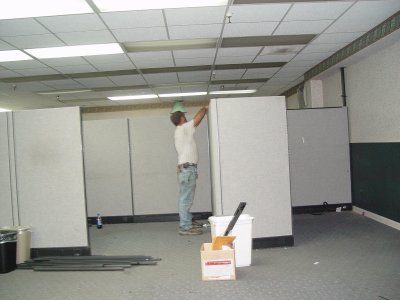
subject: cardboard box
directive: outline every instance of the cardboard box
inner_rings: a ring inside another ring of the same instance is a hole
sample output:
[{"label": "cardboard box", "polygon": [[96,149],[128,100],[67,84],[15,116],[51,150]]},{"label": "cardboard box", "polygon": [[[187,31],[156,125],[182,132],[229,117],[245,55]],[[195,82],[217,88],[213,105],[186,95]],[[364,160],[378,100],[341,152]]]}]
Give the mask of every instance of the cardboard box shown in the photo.
[{"label": "cardboard box", "polygon": [[235,253],[233,248],[227,247],[225,245],[223,250],[212,250],[212,243],[204,243],[201,247],[201,259],[202,279],[203,281],[222,280],[236,280],[235,259]]}]

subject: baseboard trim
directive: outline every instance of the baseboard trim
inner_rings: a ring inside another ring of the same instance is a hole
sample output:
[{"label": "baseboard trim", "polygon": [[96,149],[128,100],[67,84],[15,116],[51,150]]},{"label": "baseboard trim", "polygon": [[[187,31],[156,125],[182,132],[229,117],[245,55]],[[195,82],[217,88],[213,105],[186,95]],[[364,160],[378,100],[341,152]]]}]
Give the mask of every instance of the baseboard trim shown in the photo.
[{"label": "baseboard trim", "polygon": [[[179,221],[179,214],[175,213],[171,214],[158,214],[144,215],[112,216],[102,216],[102,220],[103,224],[111,224],[132,223],[136,223],[159,222],[166,222]],[[212,212],[193,212],[192,214],[194,219],[198,220],[203,219],[208,219],[208,217],[212,216]],[[96,217],[88,217],[88,223],[94,225],[96,224]]]},{"label": "baseboard trim", "polygon": [[386,225],[398,230],[400,230],[400,223],[395,221],[379,215],[371,212],[359,207],[355,206],[353,206],[353,212],[364,216],[372,219],[378,222]]},{"label": "baseboard trim", "polygon": [[294,239],[293,235],[289,235],[291,236],[278,236],[274,237],[254,238],[252,240],[252,248],[254,249],[271,248],[276,247],[280,247],[293,246],[294,244]]},{"label": "baseboard trim", "polygon": [[89,256],[91,255],[91,251],[90,247],[56,247],[54,248],[31,248],[31,258],[41,257],[46,256]]},{"label": "baseboard trim", "polygon": [[339,203],[337,204],[328,204],[305,206],[300,206],[292,207],[292,213],[295,214],[318,213],[327,212],[335,212],[339,207],[341,211],[351,211],[353,207],[351,203]]}]

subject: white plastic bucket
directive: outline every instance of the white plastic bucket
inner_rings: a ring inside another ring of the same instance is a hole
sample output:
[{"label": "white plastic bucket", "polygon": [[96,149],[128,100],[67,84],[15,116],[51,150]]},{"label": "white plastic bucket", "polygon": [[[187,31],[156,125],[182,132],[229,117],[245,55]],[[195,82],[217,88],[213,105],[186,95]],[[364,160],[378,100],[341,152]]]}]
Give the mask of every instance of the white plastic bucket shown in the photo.
[{"label": "white plastic bucket", "polygon": [[[239,215],[239,217],[235,225],[229,235],[232,236],[236,236],[234,243],[235,255],[236,267],[251,266],[252,242],[252,225],[254,218],[246,214]],[[212,238],[216,236],[223,236],[233,216],[212,216],[208,219],[211,226],[211,232]]]}]

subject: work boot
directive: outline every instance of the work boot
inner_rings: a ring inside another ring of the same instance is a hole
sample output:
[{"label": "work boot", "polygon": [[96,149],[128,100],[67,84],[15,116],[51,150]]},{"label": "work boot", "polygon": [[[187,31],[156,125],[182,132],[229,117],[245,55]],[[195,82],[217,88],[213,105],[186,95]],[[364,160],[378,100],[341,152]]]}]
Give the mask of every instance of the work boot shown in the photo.
[{"label": "work boot", "polygon": [[179,232],[180,235],[199,235],[203,233],[203,231],[199,228],[192,228],[188,229],[180,229]]}]

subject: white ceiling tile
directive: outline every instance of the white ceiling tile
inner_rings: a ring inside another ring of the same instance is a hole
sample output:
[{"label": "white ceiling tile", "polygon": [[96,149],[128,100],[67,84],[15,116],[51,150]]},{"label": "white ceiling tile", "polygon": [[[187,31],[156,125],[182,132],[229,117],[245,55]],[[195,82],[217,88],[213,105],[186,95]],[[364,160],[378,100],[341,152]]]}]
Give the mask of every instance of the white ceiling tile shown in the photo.
[{"label": "white ceiling tile", "polygon": [[294,58],[284,66],[291,67],[308,67],[310,68],[314,66],[321,61],[316,59],[312,60],[305,60],[301,58],[296,57]]},{"label": "white ceiling tile", "polygon": [[58,33],[57,36],[68,45],[79,45],[94,44],[111,43],[115,43],[116,41],[112,34],[106,30],[102,30],[98,31],[86,31],[76,32],[62,33]]},{"label": "white ceiling tile", "polygon": [[282,45],[278,46],[266,46],[260,54],[261,55],[280,55],[291,54],[299,52],[305,45]]},{"label": "white ceiling tile", "polygon": [[256,36],[262,36],[271,35],[272,33],[279,23],[277,22],[264,22],[260,23],[236,23],[226,24],[224,28],[223,37],[235,37]]},{"label": "white ceiling tile", "polygon": [[44,64],[55,67],[62,66],[84,65],[88,63],[81,57],[67,57],[65,58],[55,58],[43,59],[41,60]]},{"label": "white ceiling tile", "polygon": [[174,64],[171,51],[159,51],[155,52],[146,52],[128,53],[128,55],[133,61],[138,68],[145,68],[166,67],[170,67],[174,66]]},{"label": "white ceiling tile", "polygon": [[333,54],[332,52],[328,52],[324,53],[301,53],[297,55],[297,59],[304,60],[318,60],[320,61],[325,59]]},{"label": "white ceiling tile", "polygon": [[131,62],[127,56],[128,55],[122,54],[111,54],[109,55],[102,55],[86,56],[85,59],[94,65],[99,64],[119,63],[124,63],[131,64]]},{"label": "white ceiling tile", "polygon": [[236,64],[245,63],[249,63],[253,62],[254,58],[254,56],[244,56],[240,57],[230,56],[218,56],[216,62],[218,64]]},{"label": "white ceiling tile", "polygon": [[4,62],[0,62],[0,66],[2,66],[8,69],[13,70],[27,69],[38,68],[43,68],[47,67],[43,64],[35,60],[25,60],[27,61],[22,61]]},{"label": "white ceiling tile", "polygon": [[141,85],[147,84],[141,75],[121,75],[119,76],[109,76],[109,79],[113,81],[116,85],[121,86]]},{"label": "white ceiling tile", "polygon": [[265,78],[269,78],[274,74],[267,74],[269,73],[263,74],[262,73],[256,74],[249,74],[245,73],[245,76],[244,74],[243,79],[258,79]]},{"label": "white ceiling tile", "polygon": [[338,43],[334,44],[330,43],[332,44],[311,44],[305,47],[301,52],[302,53],[306,53],[325,52],[335,52],[347,45],[346,43]]},{"label": "white ceiling tile", "polygon": [[182,82],[206,82],[210,79],[211,73],[211,71],[198,71],[194,72],[178,72],[179,81]]},{"label": "white ceiling tile", "polygon": [[173,61],[172,58],[168,60],[142,60],[134,61],[135,64],[137,68],[141,69],[154,68],[175,67],[173,66],[175,66]]},{"label": "white ceiling tile", "polygon": [[4,41],[0,40],[0,51],[7,50],[12,50],[16,49],[16,48],[10,45]]},{"label": "white ceiling tile", "polygon": [[214,91],[225,90],[234,89],[236,85],[234,84],[226,84],[220,85],[222,84],[218,85],[213,84],[209,85],[209,91]]},{"label": "white ceiling tile", "polygon": [[218,7],[204,7],[188,8],[168,9],[164,9],[168,26],[175,25],[180,25],[203,24],[223,23],[224,21],[225,6]]},{"label": "white ceiling tile", "polygon": [[172,55],[171,51],[157,51],[155,52],[134,52],[128,53],[128,56],[132,58],[134,61],[145,60],[161,60],[165,59],[170,60],[172,59]]},{"label": "white ceiling tile", "polygon": [[36,92],[40,91],[49,90],[49,87],[39,82],[22,82],[20,83],[16,83],[16,91],[25,91]]},{"label": "white ceiling tile", "polygon": [[37,18],[38,21],[51,31],[55,33],[65,32],[86,31],[104,30],[106,27],[101,20],[96,14],[80,14],[76,15],[55,16],[47,17],[43,17]]},{"label": "white ceiling tile", "polygon": [[254,61],[255,63],[270,62],[286,62],[291,60],[296,54],[297,53],[289,53],[287,54],[266,55],[258,55]]},{"label": "white ceiling tile", "polygon": [[18,48],[23,48],[27,49],[34,48],[39,48],[65,46],[65,44],[53,34],[43,34],[39,35],[20,36],[8,37],[2,37],[4,38],[2,39]]},{"label": "white ceiling tile", "polygon": [[313,20],[334,19],[338,18],[344,11],[350,7],[353,2],[347,1],[325,1],[327,2],[315,3],[295,3],[286,16],[285,15],[284,21],[305,20]]},{"label": "white ceiling tile", "polygon": [[205,65],[212,65],[214,60],[213,56],[208,58],[191,58],[179,59],[175,59],[176,66],[188,66]]},{"label": "white ceiling tile", "polygon": [[0,37],[9,36],[23,35],[40,34],[46,34],[50,33],[49,31],[32,18],[26,18],[24,19],[2,20],[0,20]]},{"label": "white ceiling tile", "polygon": [[32,69],[24,69],[17,71],[21,74],[25,76],[34,76],[45,75],[54,74],[58,74],[60,73],[55,70],[50,68],[36,68]]},{"label": "white ceiling tile", "polygon": [[353,41],[365,33],[366,32],[361,32],[341,33],[327,33],[325,32],[314,39],[310,44],[323,44],[334,43],[332,44],[341,43],[349,43]]},{"label": "white ceiling tile", "polygon": [[74,80],[80,83],[84,86],[90,88],[110,87],[112,87],[117,86],[112,81],[105,77],[97,77],[93,78],[79,78]]},{"label": "white ceiling tile", "polygon": [[110,29],[119,29],[151,27],[165,26],[163,17],[162,10],[144,10],[142,11],[135,11],[119,12],[101,13],[100,15]]},{"label": "white ceiling tile", "polygon": [[61,66],[55,66],[54,68],[59,71],[66,74],[80,73],[95,72],[97,71],[94,67],[88,64],[84,64],[82,65]]},{"label": "white ceiling tile", "polygon": [[154,89],[157,94],[163,94],[180,93],[181,91],[182,90],[178,87],[158,87]]},{"label": "white ceiling tile", "polygon": [[183,86],[182,85],[181,90],[183,93],[190,92],[206,92],[208,87],[208,85],[191,85],[189,86]]},{"label": "white ceiling tile", "polygon": [[219,37],[222,29],[222,24],[211,24],[207,25],[198,25],[176,26],[169,26],[169,33],[171,39],[184,39],[203,38],[214,38]]},{"label": "white ceiling tile", "polygon": [[218,56],[255,56],[261,49],[261,47],[233,47],[231,48],[220,48],[218,51]]},{"label": "white ceiling tile", "polygon": [[258,89],[265,83],[261,82],[257,82],[259,83],[241,83],[236,85],[236,88],[243,89]]},{"label": "white ceiling tile", "polygon": [[176,73],[160,73],[158,74],[145,74],[144,76],[146,80],[149,84],[174,84],[178,83],[178,78]]},{"label": "white ceiling tile", "polygon": [[297,21],[281,22],[277,29],[274,33],[274,35],[284,35],[307,34],[318,34],[325,30],[333,21],[331,20],[317,20],[313,21]]},{"label": "white ceiling tile", "polygon": [[214,58],[215,56],[216,50],[215,48],[211,48],[209,49],[200,49],[180,50],[173,50],[174,58],[177,59],[197,58]]},{"label": "white ceiling tile", "polygon": [[98,63],[94,65],[96,69],[97,69],[100,71],[106,71],[125,70],[129,70],[134,69],[134,67],[132,63],[125,63],[121,62],[119,63],[106,63],[104,64]]},{"label": "white ceiling tile", "polygon": [[164,40],[168,39],[167,33],[165,27],[154,27],[150,28],[146,28],[124,29],[113,29],[112,31],[115,36],[119,42],[128,42],[143,41],[160,40]]},{"label": "white ceiling tile", "polygon": [[84,86],[77,82],[71,79],[64,79],[62,80],[50,80],[42,81],[43,84],[47,85],[56,89],[75,89],[84,88]]},{"label": "white ceiling tile", "polygon": [[8,70],[0,70],[0,78],[17,77],[21,77],[21,74]]},{"label": "white ceiling tile", "polygon": [[254,4],[255,5],[235,5],[231,6],[229,10],[232,14],[231,21],[232,23],[249,22],[276,21],[280,21],[283,17],[289,8],[290,8],[291,4],[262,4],[258,5]]},{"label": "white ceiling tile", "polygon": [[231,70],[215,70],[215,76],[213,76],[212,80],[223,80],[240,79],[243,75],[245,71],[245,69],[235,69]]},{"label": "white ceiling tile", "polygon": [[400,10],[400,1],[396,0],[385,0],[383,1],[359,1],[353,6],[326,31],[326,33],[341,32],[354,32],[367,31],[392,15],[396,11]]}]

